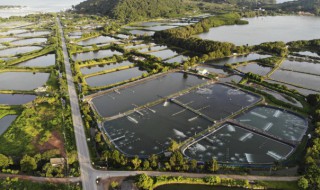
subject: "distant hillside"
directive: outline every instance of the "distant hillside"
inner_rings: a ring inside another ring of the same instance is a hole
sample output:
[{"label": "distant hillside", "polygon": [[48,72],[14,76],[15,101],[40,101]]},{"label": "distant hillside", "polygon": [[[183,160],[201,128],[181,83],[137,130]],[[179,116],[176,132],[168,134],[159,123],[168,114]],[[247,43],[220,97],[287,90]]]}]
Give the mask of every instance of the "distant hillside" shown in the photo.
[{"label": "distant hillside", "polygon": [[119,19],[123,21],[135,21],[142,20],[147,18],[168,17],[175,16],[191,10],[195,7],[190,6],[183,0],[88,0],[81,3],[75,7],[76,11],[80,13],[95,14],[100,14],[109,16],[113,18]]},{"label": "distant hillside", "polygon": [[282,10],[289,11],[304,11],[313,13],[317,15],[320,15],[320,0],[301,0],[297,1],[287,2],[279,5]]}]

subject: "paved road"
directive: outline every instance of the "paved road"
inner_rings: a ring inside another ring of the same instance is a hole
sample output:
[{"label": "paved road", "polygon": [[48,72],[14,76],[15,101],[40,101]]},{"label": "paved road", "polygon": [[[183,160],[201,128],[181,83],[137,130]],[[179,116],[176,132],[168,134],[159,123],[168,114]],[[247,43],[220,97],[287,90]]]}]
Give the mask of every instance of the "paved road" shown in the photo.
[{"label": "paved road", "polygon": [[[210,174],[179,173],[165,172],[153,172],[131,171],[105,171],[97,170],[93,168],[90,162],[90,156],[89,151],[87,145],[87,141],[79,107],[78,98],[75,87],[74,82],[72,75],[70,63],[65,41],[60,20],[58,19],[59,28],[61,35],[63,52],[68,86],[68,91],[71,105],[72,117],[74,128],[75,133],[78,156],[80,167],[82,186],[84,190],[97,190],[96,179],[98,177],[102,178],[125,176],[132,176],[143,173],[146,173],[153,176],[164,175],[184,176],[191,177],[202,177],[210,175]],[[253,176],[227,175],[218,175],[222,178],[246,179],[253,180],[281,181],[292,181],[297,180],[298,177],[293,177]],[[42,178],[38,178],[38,181],[47,181],[50,179]],[[77,177],[72,180],[79,180]],[[102,188],[100,185],[98,189]],[[36,177],[31,178],[35,179]]]},{"label": "paved road", "polygon": [[63,32],[60,20],[58,18],[59,29],[61,34],[63,54],[64,56],[64,61],[68,86],[68,90],[70,101],[72,114],[72,118],[73,122],[77,148],[78,153],[78,157],[80,165],[81,179],[84,190],[95,189],[91,187],[96,187],[92,174],[93,173],[93,169],[90,163],[90,158],[89,151],[87,145],[85,133],[83,124],[79,107],[78,98],[75,87],[74,82],[72,75],[70,62],[69,61],[69,56],[68,54],[64,36],[63,37]]}]

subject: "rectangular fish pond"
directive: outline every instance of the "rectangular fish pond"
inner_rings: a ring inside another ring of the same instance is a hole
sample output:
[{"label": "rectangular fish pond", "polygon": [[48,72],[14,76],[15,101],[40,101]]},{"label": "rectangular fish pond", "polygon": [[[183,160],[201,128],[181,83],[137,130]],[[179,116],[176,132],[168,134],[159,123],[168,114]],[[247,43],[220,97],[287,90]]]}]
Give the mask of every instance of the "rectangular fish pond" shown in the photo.
[{"label": "rectangular fish pond", "polygon": [[278,81],[287,83],[301,87],[305,87],[305,88],[313,90],[318,91],[320,92],[320,78],[319,76],[301,73],[284,70],[280,70],[278,69],[271,75],[271,79]]},{"label": "rectangular fish pond", "polygon": [[32,59],[28,60],[24,62],[17,64],[17,66],[24,67],[46,67],[55,65],[56,60],[55,55],[56,54],[48,54]]},{"label": "rectangular fish pond", "polygon": [[85,79],[88,85],[92,87],[103,86],[105,86],[118,83],[121,82],[132,79],[133,78],[141,77],[143,73],[147,73],[147,71],[138,70],[140,69],[138,67],[134,67],[134,68],[127,69],[104,74],[91,77]]},{"label": "rectangular fish pond", "polygon": [[165,102],[152,107],[137,111],[131,114],[114,120],[104,122],[104,128],[112,143],[122,152],[128,155],[149,156],[152,154],[159,154],[168,148],[170,144],[170,140],[172,139],[178,142],[182,141],[211,126],[213,124],[204,118],[198,117],[193,113],[177,105],[171,103]]},{"label": "rectangular fish pond", "polygon": [[257,96],[224,84],[212,84],[192,91],[186,94],[177,97],[171,100],[183,106],[199,112],[203,115],[207,116],[213,120],[220,120],[240,110],[252,105],[256,103],[261,99]]},{"label": "rectangular fish pond", "polygon": [[228,123],[226,123],[214,131],[208,134],[201,137],[187,146],[183,151],[183,154],[190,158],[195,159],[199,161],[210,161],[211,159],[215,159],[219,162],[234,164],[252,164],[267,163],[271,164],[276,161],[280,161],[287,158],[292,152],[294,148],[286,144],[279,142],[267,137],[258,134],[235,125]]},{"label": "rectangular fish pond", "polygon": [[106,93],[93,98],[91,101],[95,108],[102,117],[110,117],[133,109],[137,106],[141,106],[146,104],[168,96],[191,87],[207,82],[207,81],[194,75],[185,74],[183,73],[177,72],[175,73],[170,73],[154,78],[143,80],[126,87],[123,87],[113,91],[109,91]]},{"label": "rectangular fish pond", "polygon": [[102,71],[107,70],[118,68],[120,67],[133,65],[135,64],[129,61],[123,61],[121,62],[116,62],[107,64],[99,65],[88,67],[83,67],[80,69],[82,74],[86,75]]},{"label": "rectangular fish pond", "polygon": [[276,108],[263,106],[258,106],[244,113],[236,118],[237,121],[263,131],[272,135],[277,136],[282,139],[285,139],[291,141],[300,141],[305,134],[307,130],[308,126],[306,119],[298,115],[288,111]]},{"label": "rectangular fish pond", "polygon": [[72,59],[75,61],[84,61],[88,60],[97,59],[108,57],[112,57],[114,55],[122,55],[122,53],[117,51],[107,50],[100,50],[98,51],[93,51],[81,53],[74,54],[72,55]]},{"label": "rectangular fish pond", "polygon": [[0,94],[0,104],[9,105],[18,105],[25,104],[34,100],[36,97],[35,95],[21,94]]},{"label": "rectangular fish pond", "polygon": [[273,68],[265,66],[255,63],[250,63],[250,64],[238,66],[236,69],[244,73],[249,73],[249,72],[260,75],[260,76],[264,76],[268,74],[272,69]]},{"label": "rectangular fish pond", "polygon": [[31,72],[2,72],[4,73],[0,73],[0,90],[33,90],[45,84],[49,78],[50,73],[35,73],[35,74]]}]

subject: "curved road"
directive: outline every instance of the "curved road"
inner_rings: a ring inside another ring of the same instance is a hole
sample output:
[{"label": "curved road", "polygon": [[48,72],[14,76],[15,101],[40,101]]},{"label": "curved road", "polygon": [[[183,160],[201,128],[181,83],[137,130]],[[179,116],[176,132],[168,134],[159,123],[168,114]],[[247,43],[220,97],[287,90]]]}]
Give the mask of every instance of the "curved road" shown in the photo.
[{"label": "curved road", "polygon": [[[63,53],[64,57],[64,61],[68,86],[68,91],[70,99],[71,109],[77,148],[80,167],[82,186],[84,190],[97,190],[96,179],[98,177],[103,178],[123,176],[132,176],[138,174],[145,173],[152,176],[165,175],[181,176],[192,177],[202,177],[207,176],[213,174],[204,174],[184,173],[162,172],[146,171],[148,172],[136,171],[105,171],[97,170],[93,168],[90,162],[90,156],[89,151],[87,146],[86,137],[82,120],[78,100],[78,96],[75,87],[70,65],[69,58],[64,37],[61,23],[59,18],[56,19],[58,23],[61,36]],[[252,176],[230,175],[217,175],[223,178],[243,179],[254,180],[279,181],[294,181],[298,179],[298,177],[290,177],[268,176]],[[54,181],[52,178],[46,178],[28,177],[28,179],[38,181],[47,182],[45,181],[60,182],[76,182],[80,178],[63,179]],[[24,177],[17,175],[14,176],[23,179]],[[7,174],[3,174],[7,176]]]}]

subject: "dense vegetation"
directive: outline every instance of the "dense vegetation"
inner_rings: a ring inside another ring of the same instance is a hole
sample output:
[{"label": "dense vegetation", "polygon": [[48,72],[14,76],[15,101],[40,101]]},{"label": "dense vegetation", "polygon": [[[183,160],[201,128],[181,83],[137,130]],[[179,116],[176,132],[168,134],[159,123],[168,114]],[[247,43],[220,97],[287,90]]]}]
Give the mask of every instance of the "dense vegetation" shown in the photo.
[{"label": "dense vegetation", "polygon": [[302,189],[320,189],[320,182],[319,178],[320,174],[320,170],[319,166],[320,162],[320,94],[313,94],[308,96],[308,101],[310,105],[313,105],[314,109],[313,117],[314,119],[315,130],[313,134],[313,139],[311,145],[307,150],[305,157],[304,167],[304,175],[298,182],[299,187]]},{"label": "dense vegetation", "polygon": [[247,21],[240,20],[240,15],[236,13],[230,13],[217,16],[208,17],[195,24],[187,26],[161,31],[156,32],[154,36],[155,40],[160,43],[164,43],[168,44],[199,53],[206,54],[211,58],[218,58],[222,57],[229,56],[234,52],[243,53],[248,51],[248,47],[236,47],[234,44],[226,42],[220,42],[208,40],[204,40],[192,37],[193,35],[208,31],[212,27],[216,27],[224,25],[243,24],[248,24]]},{"label": "dense vegetation", "polygon": [[193,8],[189,6],[184,0],[120,0],[122,1],[116,0],[89,0],[78,4],[75,8],[78,12],[83,13],[95,14],[99,13],[100,14],[109,16],[113,18],[118,19],[125,22],[142,20],[147,18],[168,17],[173,17],[184,13]]}]

